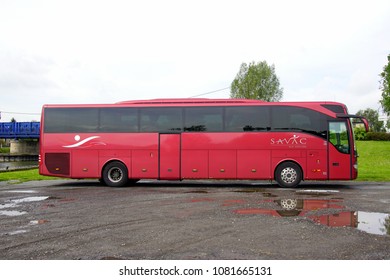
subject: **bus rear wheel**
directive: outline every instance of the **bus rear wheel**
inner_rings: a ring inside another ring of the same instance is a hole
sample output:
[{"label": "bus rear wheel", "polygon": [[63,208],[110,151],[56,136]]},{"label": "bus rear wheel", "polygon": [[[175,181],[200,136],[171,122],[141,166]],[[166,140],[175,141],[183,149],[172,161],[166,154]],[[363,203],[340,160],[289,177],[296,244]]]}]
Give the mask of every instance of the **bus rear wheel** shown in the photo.
[{"label": "bus rear wheel", "polygon": [[102,177],[105,184],[111,187],[121,187],[126,185],[128,181],[128,171],[126,167],[123,163],[116,161],[115,162],[111,162],[109,163],[104,167]]},{"label": "bus rear wheel", "polygon": [[276,169],[275,174],[275,179],[280,186],[283,187],[290,188],[297,187],[301,181],[302,179],[302,173],[301,169],[298,164],[291,162],[284,162],[279,165]]}]

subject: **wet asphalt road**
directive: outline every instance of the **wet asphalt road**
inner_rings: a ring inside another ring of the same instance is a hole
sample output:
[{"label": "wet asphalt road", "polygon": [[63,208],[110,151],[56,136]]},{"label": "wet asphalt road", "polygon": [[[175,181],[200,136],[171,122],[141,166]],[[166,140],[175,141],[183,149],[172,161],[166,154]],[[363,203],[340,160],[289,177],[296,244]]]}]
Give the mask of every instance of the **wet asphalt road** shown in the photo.
[{"label": "wet asphalt road", "polygon": [[108,188],[93,180],[57,180],[14,184],[0,183],[0,259],[223,259],[390,259],[390,183],[339,182],[335,183],[306,183],[295,189],[283,189],[266,182],[161,182],[141,181],[135,186],[123,188]]}]

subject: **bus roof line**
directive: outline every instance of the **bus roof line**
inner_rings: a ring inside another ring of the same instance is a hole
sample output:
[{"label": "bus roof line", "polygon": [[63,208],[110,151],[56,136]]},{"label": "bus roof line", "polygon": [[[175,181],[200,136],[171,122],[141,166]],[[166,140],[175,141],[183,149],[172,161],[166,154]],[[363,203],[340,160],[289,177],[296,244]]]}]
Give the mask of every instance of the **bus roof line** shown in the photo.
[{"label": "bus roof line", "polygon": [[160,99],[142,100],[138,100],[124,101],[116,103],[117,104],[195,104],[226,103],[266,103],[266,101],[259,100],[239,99],[218,99],[196,98],[188,98],[182,99],[178,98],[178,99],[173,98],[171,99]]}]

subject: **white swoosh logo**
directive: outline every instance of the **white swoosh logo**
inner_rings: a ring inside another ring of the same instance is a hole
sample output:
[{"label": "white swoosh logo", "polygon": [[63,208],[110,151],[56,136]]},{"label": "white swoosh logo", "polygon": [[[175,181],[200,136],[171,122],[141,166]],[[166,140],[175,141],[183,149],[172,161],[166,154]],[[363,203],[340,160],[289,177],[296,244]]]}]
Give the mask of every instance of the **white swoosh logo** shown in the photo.
[{"label": "white swoosh logo", "polygon": [[75,144],[72,145],[62,146],[66,148],[71,148],[78,147],[94,139],[99,138],[101,137],[99,136],[91,136],[93,137],[89,137]]}]

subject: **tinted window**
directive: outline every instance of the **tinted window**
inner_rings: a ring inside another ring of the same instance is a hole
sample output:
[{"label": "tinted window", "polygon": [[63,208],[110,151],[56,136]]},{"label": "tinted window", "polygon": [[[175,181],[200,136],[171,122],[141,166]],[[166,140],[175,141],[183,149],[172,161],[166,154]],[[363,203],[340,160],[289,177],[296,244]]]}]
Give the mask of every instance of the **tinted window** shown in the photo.
[{"label": "tinted window", "polygon": [[324,105],[320,105],[323,107],[329,110],[330,110],[335,113],[345,113],[344,110],[344,108],[342,106],[338,105],[326,104],[322,104]]},{"label": "tinted window", "polygon": [[185,113],[185,118],[184,131],[201,131],[216,132],[223,131],[223,107],[190,107],[184,109]]},{"label": "tinted window", "polygon": [[138,110],[135,108],[100,108],[100,113],[99,132],[138,132]]},{"label": "tinted window", "polygon": [[316,111],[305,108],[285,106],[276,106],[272,108],[272,130],[289,130],[302,131],[310,133],[326,138],[327,136],[327,116]]},{"label": "tinted window", "polygon": [[270,129],[270,118],[269,107],[263,106],[255,107],[246,107],[227,107],[225,110],[225,131],[262,131]]},{"label": "tinted window", "polygon": [[182,108],[155,108],[144,108],[140,109],[140,131],[145,132],[159,132],[168,131],[166,132],[175,131],[182,131]]},{"label": "tinted window", "polygon": [[230,131],[234,132],[253,131],[266,131],[270,130],[279,131],[291,130],[296,131],[302,131],[320,136],[326,139],[328,122],[331,118],[318,112],[304,108],[288,106],[247,106],[243,107],[191,107],[181,108],[177,107],[171,108],[99,108],[46,108],[44,118],[45,123],[44,132],[52,133],[113,132],[178,132],[182,131],[191,132],[215,132]]},{"label": "tinted window", "polygon": [[98,108],[45,108],[45,127],[44,131],[53,133],[58,132],[75,132],[79,133],[86,132],[96,132],[98,127]]}]

